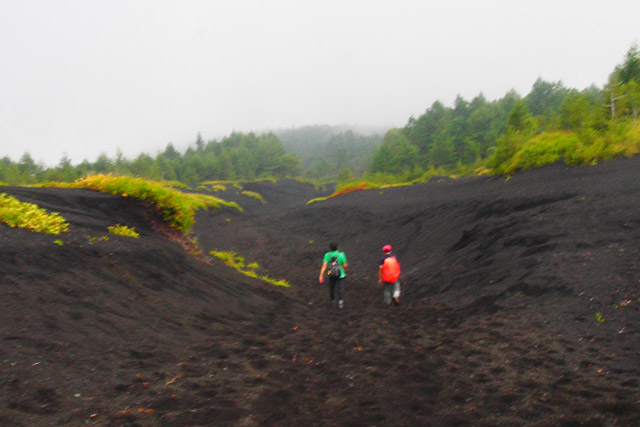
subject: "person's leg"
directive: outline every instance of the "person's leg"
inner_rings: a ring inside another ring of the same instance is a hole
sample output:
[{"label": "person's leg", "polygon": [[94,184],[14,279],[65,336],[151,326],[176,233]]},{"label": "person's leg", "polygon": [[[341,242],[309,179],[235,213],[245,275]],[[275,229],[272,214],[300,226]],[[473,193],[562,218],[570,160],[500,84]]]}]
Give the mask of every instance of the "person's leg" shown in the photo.
[{"label": "person's leg", "polygon": [[338,304],[339,308],[343,308],[344,302],[344,290],[345,278],[341,278],[337,280],[337,285],[336,283],[337,288],[337,292]]},{"label": "person's leg", "polygon": [[384,303],[388,305],[391,304],[392,294],[392,285],[387,283],[383,283],[383,293]]},{"label": "person's leg", "polygon": [[335,292],[336,282],[334,279],[330,278],[328,282],[329,287],[330,297],[331,303],[335,303]]},{"label": "person's leg", "polygon": [[393,286],[393,300],[395,304],[395,305],[399,305],[400,299],[401,290],[401,286],[399,281],[396,281]]}]

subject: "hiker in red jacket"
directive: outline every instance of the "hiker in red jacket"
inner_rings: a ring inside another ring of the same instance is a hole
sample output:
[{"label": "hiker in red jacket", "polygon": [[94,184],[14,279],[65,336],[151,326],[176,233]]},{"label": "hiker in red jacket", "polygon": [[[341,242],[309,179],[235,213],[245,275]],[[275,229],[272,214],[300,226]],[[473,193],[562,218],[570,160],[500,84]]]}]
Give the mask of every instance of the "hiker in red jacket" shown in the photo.
[{"label": "hiker in red jacket", "polygon": [[380,261],[379,272],[379,284],[383,286],[383,290],[384,302],[389,305],[392,301],[396,306],[399,305],[400,291],[400,286],[399,277],[401,272],[400,265],[396,257],[391,253],[392,249],[391,245],[387,244],[382,249],[384,253],[384,258]]}]

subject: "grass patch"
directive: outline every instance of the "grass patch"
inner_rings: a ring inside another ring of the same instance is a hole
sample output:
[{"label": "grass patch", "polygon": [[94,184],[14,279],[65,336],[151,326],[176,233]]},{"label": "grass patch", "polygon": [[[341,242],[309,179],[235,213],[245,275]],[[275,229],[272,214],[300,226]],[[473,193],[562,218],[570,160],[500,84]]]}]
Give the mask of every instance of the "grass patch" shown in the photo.
[{"label": "grass patch", "polygon": [[369,189],[380,188],[380,185],[368,182],[357,182],[355,183],[349,183],[338,187],[334,193],[328,196],[313,199],[307,202],[307,204],[311,204],[316,202],[325,201],[339,196],[348,194],[357,191],[367,190]]},{"label": "grass patch", "polygon": [[263,203],[267,203],[266,202],[262,196],[259,193],[251,191],[245,190],[240,193],[248,197],[258,200]]},{"label": "grass patch", "polygon": [[307,205],[317,202],[324,201],[340,196],[348,194],[353,192],[374,189],[383,189],[411,185],[415,184],[415,181],[410,182],[392,183],[379,183],[364,181],[358,181],[360,182],[349,183],[339,186],[334,192],[334,193],[328,196],[313,199],[307,202]]},{"label": "grass patch", "polygon": [[16,198],[8,195],[5,193],[0,193],[0,220],[11,227],[17,227],[26,229],[37,232],[56,235],[69,230],[69,226],[65,219],[56,212],[50,213],[34,204],[20,201]]},{"label": "grass patch", "polygon": [[241,207],[235,202],[229,202],[213,196],[194,193],[184,193],[168,187],[161,183],[144,179],[125,176],[101,175],[95,175],[79,179],[71,183],[44,183],[39,186],[48,186],[74,188],[85,188],[120,196],[127,198],[132,198],[151,205],[158,213],[160,217],[172,227],[187,235],[190,231],[195,221],[195,212],[199,209],[219,209],[223,206],[234,208],[242,211]]},{"label": "grass patch", "polygon": [[566,164],[575,166],[593,164],[623,156],[630,157],[640,153],[640,120],[622,120],[614,123],[604,131],[597,131],[590,128],[584,129],[579,132],[569,131],[560,131],[546,132],[533,136],[515,132],[508,133],[499,139],[496,149],[492,157],[488,160],[487,164],[492,174],[510,176],[516,173],[548,165],[560,161]]},{"label": "grass patch", "polygon": [[257,263],[253,262],[245,266],[245,259],[232,251],[210,251],[210,255],[211,255],[219,259],[229,266],[241,273],[252,278],[256,278],[277,286],[289,287],[291,286],[286,280],[277,280],[261,274],[257,273],[259,266]]},{"label": "grass patch", "polygon": [[139,238],[139,233],[135,231],[135,228],[131,228],[127,226],[118,224],[115,226],[109,226],[108,229],[109,233],[122,236],[128,237]]},{"label": "grass patch", "polygon": [[227,186],[228,182],[212,181],[206,181],[201,183],[200,187],[214,192],[218,192],[222,191],[223,192],[227,191]]},{"label": "grass patch", "polygon": [[580,142],[578,135],[572,132],[546,132],[523,142],[514,153],[512,157],[502,163],[499,168],[500,174],[511,175],[518,171],[523,171],[541,167],[547,165],[563,160],[568,163],[575,154]]},{"label": "grass patch", "polygon": [[[389,188],[407,186],[427,182],[434,178],[445,178],[456,179],[463,175],[477,175],[488,174],[487,169],[479,166],[470,167],[465,169],[459,166],[456,170],[449,170],[442,168],[430,168],[424,172],[420,172],[418,176],[411,179],[407,176],[398,176],[378,173],[374,174],[366,174],[361,180],[352,182],[346,182],[338,185],[335,191],[331,195],[310,200],[307,204],[323,201],[343,195],[358,191],[377,189],[383,190]],[[379,194],[384,194],[381,190]]]},{"label": "grass patch", "polygon": [[187,190],[191,188],[186,184],[182,182],[175,180],[163,180],[158,182],[166,187],[174,188]]}]

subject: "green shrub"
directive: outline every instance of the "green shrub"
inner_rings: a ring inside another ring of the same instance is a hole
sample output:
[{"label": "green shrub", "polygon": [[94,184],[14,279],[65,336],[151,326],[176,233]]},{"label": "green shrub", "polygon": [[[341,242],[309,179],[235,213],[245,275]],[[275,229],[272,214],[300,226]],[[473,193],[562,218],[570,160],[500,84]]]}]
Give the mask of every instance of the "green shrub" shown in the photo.
[{"label": "green shrub", "polygon": [[182,182],[175,180],[163,180],[159,182],[159,183],[166,187],[176,188],[181,189],[186,189],[184,190],[191,188],[186,184]]},{"label": "green shrub", "polygon": [[216,184],[211,186],[211,190],[215,192],[224,191],[222,192],[227,191],[227,187],[225,185],[221,184]]},{"label": "green shrub", "polygon": [[492,155],[487,161],[487,166],[491,169],[493,174],[505,174],[504,170],[505,166],[515,155],[522,145],[526,140],[526,136],[520,133],[512,131],[509,131],[508,133],[498,138],[497,143]]},{"label": "green shrub", "polygon": [[139,200],[152,206],[157,210],[161,218],[167,222],[170,226],[180,231],[185,235],[189,233],[194,223],[195,212],[199,209],[218,208],[225,206],[241,210],[240,206],[234,202],[228,202],[213,196],[194,193],[184,193],[167,187],[160,183],[139,178],[124,176],[102,175],[95,175],[79,179],[69,184],[49,183],[45,185],[78,188],[85,188]]},{"label": "green shrub", "polygon": [[206,181],[201,183],[202,186],[206,188],[209,186],[211,191],[215,192],[224,191],[222,192],[227,191],[227,186],[224,184],[228,184],[228,182],[218,181]]},{"label": "green shrub", "polygon": [[291,285],[286,281],[273,279],[265,275],[260,275],[254,271],[259,268],[257,263],[252,262],[245,267],[245,258],[238,256],[234,251],[210,251],[210,255],[214,256],[239,272],[250,277],[259,279],[263,281],[277,286],[290,287]]},{"label": "green shrub", "polygon": [[338,187],[334,192],[334,193],[326,197],[322,197],[313,199],[307,202],[307,204],[311,204],[316,202],[323,201],[343,195],[348,194],[353,192],[376,188],[380,188],[380,185],[369,182],[356,182],[344,184]]},{"label": "green shrub", "polygon": [[526,141],[522,146],[512,157],[502,164],[502,174],[511,175],[518,171],[523,171],[555,163],[560,160],[571,161],[579,145],[580,141],[578,135],[572,132],[546,132]]},{"label": "green shrub", "polygon": [[108,229],[111,234],[119,235],[128,237],[139,238],[139,233],[135,231],[135,228],[130,228],[127,226],[125,226],[118,224],[115,226],[109,226]]},{"label": "green shrub", "polygon": [[240,193],[248,197],[261,201],[262,203],[266,203],[266,202],[262,196],[259,193],[245,190]]},{"label": "green shrub", "polygon": [[8,195],[5,193],[0,193],[0,220],[11,227],[17,227],[43,233],[56,235],[69,230],[67,221],[56,212],[50,213],[34,204],[20,201],[16,198]]},{"label": "green shrub", "polygon": [[575,165],[594,164],[602,160],[609,160],[623,156],[629,157],[640,153],[640,120],[626,120],[614,121],[608,127],[601,131],[590,128],[583,128],[580,132],[564,131],[545,132],[533,137],[511,132],[499,139],[498,144],[492,156],[487,162],[492,174],[499,175],[511,175],[517,172],[539,167],[563,160],[567,165]]}]

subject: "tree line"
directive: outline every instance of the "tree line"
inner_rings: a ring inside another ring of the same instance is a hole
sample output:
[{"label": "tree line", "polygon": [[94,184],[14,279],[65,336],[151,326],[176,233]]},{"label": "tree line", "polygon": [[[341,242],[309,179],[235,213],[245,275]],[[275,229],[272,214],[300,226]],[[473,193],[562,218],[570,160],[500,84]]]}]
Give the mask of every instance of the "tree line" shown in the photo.
[{"label": "tree line", "polygon": [[181,154],[171,142],[154,156],[144,153],[131,160],[125,158],[119,150],[113,159],[102,153],[94,162],[84,161],[74,166],[66,154],[55,167],[47,167],[36,162],[30,154],[26,152],[16,163],[7,157],[0,158],[0,182],[15,185],[51,181],[69,182],[91,174],[109,174],[137,176],[155,180],[178,181],[192,185],[203,181],[218,180],[249,180],[265,178],[304,177],[323,181],[334,180],[339,176],[361,175],[368,171],[373,150],[382,143],[383,134],[363,135],[354,132],[345,126],[310,126],[301,128],[284,130],[257,135],[253,133],[234,133],[224,139],[205,141],[199,133],[191,147]]},{"label": "tree line", "polygon": [[346,126],[328,126],[309,126],[293,129],[282,130],[275,132],[282,142],[285,148],[299,156],[302,164],[304,176],[313,179],[322,180],[335,179],[340,176],[352,175],[361,176],[369,170],[373,153],[377,147],[381,145],[384,133],[377,129],[372,129],[365,135]]},{"label": "tree line", "polygon": [[[592,86],[582,90],[568,88],[561,81],[551,82],[539,78],[525,97],[512,90],[500,99],[489,101],[481,94],[468,101],[458,95],[451,108],[436,100],[420,117],[410,117],[404,126],[379,133],[363,135],[344,126],[313,126],[271,132],[259,135],[252,133],[234,133],[220,141],[212,140],[205,142],[199,133],[193,146],[180,154],[171,143],[154,157],[144,153],[129,161],[119,151],[113,159],[102,153],[94,162],[84,161],[74,166],[66,154],[56,166],[47,168],[37,162],[26,152],[17,163],[6,157],[0,159],[0,183],[24,184],[46,181],[71,181],[90,174],[107,173],[137,176],[158,180],[175,180],[190,184],[211,180],[245,180],[302,176],[322,180],[346,181],[355,177],[373,180],[409,181],[424,178],[436,170],[443,173],[464,173],[482,168],[506,174],[560,159],[576,164],[631,153],[640,145],[640,52],[636,43],[628,51],[622,63],[617,65],[602,88]],[[632,146],[615,143],[622,140],[632,142]]]},{"label": "tree line", "polygon": [[[481,94],[468,102],[458,95],[452,107],[447,107],[437,100],[418,118],[411,117],[403,128],[393,129],[386,134],[381,146],[374,152],[369,176],[382,175],[399,177],[404,180],[418,179],[429,170],[463,171],[480,166],[499,172],[512,172],[519,169],[505,170],[502,166],[524,147],[540,140],[551,141],[550,134],[555,136],[554,142],[546,145],[553,152],[570,150],[570,142],[583,148],[580,159],[574,156],[575,163],[616,154],[606,152],[607,146],[588,148],[598,141],[605,145],[616,138],[635,138],[634,144],[640,144],[630,121],[637,121],[640,108],[640,53],[637,45],[632,45],[622,63],[615,67],[603,89],[593,86],[580,91],[565,87],[562,82],[549,82],[539,78],[524,98],[512,90],[499,100],[489,101]],[[544,157],[547,153],[539,150],[535,155]]]},{"label": "tree line", "polygon": [[249,180],[263,178],[279,178],[299,176],[301,172],[300,160],[295,154],[287,152],[277,137],[271,133],[261,135],[234,133],[220,141],[214,140],[205,142],[199,133],[193,147],[188,148],[184,154],[179,153],[171,143],[154,157],[144,153],[131,160],[126,159],[119,151],[114,160],[102,153],[94,162],[84,161],[74,167],[66,154],[55,167],[47,168],[35,162],[29,153],[25,153],[18,162],[13,162],[7,157],[0,159],[0,181],[10,184],[20,184],[53,181],[70,182],[86,175],[111,173],[112,174],[137,176],[155,180],[178,181],[192,185],[206,180]]}]

